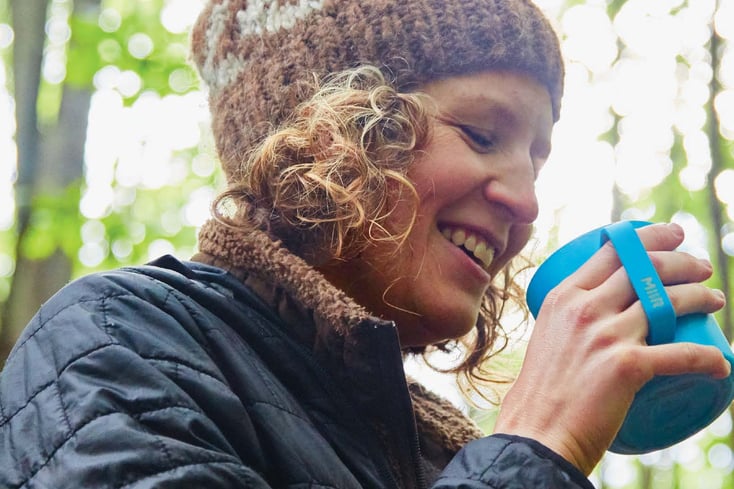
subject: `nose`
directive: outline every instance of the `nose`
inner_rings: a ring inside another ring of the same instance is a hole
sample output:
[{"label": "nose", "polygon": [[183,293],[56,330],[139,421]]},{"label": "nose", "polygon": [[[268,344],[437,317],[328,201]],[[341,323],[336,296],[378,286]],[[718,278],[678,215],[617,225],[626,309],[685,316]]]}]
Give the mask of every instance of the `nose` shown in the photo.
[{"label": "nose", "polygon": [[491,203],[504,209],[508,215],[507,218],[517,223],[529,224],[535,221],[539,212],[539,206],[535,187],[536,173],[530,158],[525,158],[526,162],[520,164],[508,165],[506,171],[495,174],[493,178],[489,179],[484,187],[484,197]]}]

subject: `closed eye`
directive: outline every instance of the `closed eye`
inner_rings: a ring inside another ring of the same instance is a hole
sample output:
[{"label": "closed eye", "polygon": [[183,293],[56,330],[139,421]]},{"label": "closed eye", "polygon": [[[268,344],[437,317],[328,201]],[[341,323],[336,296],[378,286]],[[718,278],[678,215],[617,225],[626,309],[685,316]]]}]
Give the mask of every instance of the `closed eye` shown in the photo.
[{"label": "closed eye", "polygon": [[493,138],[485,136],[475,129],[468,126],[460,126],[461,131],[467,136],[475,150],[483,153],[491,151],[496,146]]}]

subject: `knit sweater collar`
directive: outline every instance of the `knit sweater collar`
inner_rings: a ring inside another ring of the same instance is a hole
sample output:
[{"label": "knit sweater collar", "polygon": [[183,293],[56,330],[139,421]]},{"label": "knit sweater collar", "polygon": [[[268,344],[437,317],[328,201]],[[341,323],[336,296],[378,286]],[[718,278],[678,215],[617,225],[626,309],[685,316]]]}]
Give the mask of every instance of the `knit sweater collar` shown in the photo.
[{"label": "knit sweater collar", "polygon": [[[380,380],[371,374],[369,363],[375,363],[374,354],[369,346],[362,345],[366,330],[385,328],[391,329],[397,343],[397,334],[393,323],[375,317],[345,293],[331,284],[323,275],[264,232],[255,230],[242,231],[212,220],[202,227],[199,236],[199,252],[193,260],[210,264],[228,271],[249,286],[274,309],[298,338],[309,345],[316,355],[345,382],[360,386],[359,391],[367,394],[383,387],[379,385]],[[459,450],[465,443],[483,435],[477,426],[450,403],[409,379],[408,383],[419,432],[451,454]],[[373,390],[364,382],[374,382]]]},{"label": "knit sweater collar", "polygon": [[371,317],[367,311],[346,294],[329,283],[322,274],[309,265],[306,261],[290,252],[280,241],[273,240],[264,232],[256,230],[241,231],[212,220],[204,224],[199,235],[199,251],[214,258],[220,268],[225,268],[240,278],[251,277],[266,284],[276,286],[305,308],[312,311],[315,317],[334,328],[338,333],[343,334],[359,323]]}]

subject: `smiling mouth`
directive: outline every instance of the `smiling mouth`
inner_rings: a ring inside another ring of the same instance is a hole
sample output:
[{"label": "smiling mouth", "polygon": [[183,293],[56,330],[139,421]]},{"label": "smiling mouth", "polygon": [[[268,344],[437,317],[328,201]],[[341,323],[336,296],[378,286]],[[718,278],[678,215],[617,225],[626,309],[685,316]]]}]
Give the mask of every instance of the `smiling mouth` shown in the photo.
[{"label": "smiling mouth", "polygon": [[486,271],[488,271],[493,261],[495,253],[495,249],[486,241],[481,237],[471,232],[460,229],[444,228],[440,231],[444,237],[458,247],[481,267]]}]

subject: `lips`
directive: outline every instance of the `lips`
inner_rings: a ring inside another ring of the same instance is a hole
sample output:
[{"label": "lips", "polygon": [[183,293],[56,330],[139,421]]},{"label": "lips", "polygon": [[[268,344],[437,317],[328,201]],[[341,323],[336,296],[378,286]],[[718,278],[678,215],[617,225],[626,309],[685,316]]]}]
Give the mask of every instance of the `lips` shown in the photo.
[{"label": "lips", "polygon": [[486,240],[476,233],[459,228],[443,228],[441,231],[442,235],[459,247],[479,264],[484,270],[488,270],[492,263],[495,255],[495,250]]}]

